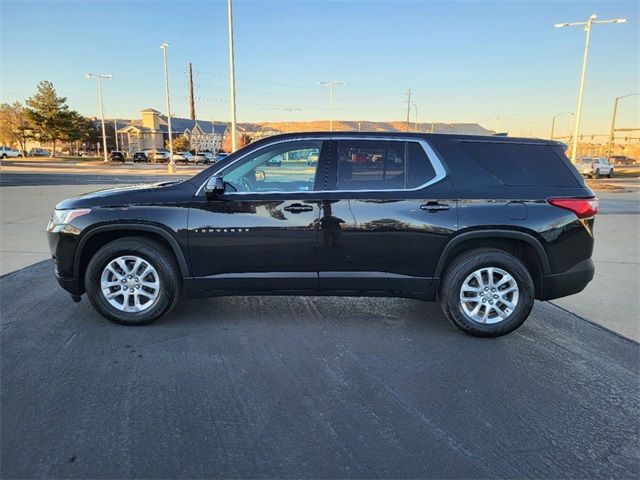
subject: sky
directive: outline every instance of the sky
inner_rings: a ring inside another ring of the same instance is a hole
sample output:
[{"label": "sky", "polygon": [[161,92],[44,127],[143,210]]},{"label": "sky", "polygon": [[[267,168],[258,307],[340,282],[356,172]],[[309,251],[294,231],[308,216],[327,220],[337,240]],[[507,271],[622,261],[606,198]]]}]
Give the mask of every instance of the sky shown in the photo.
[{"label": "sky", "polygon": [[[380,121],[405,120],[409,88],[421,122],[471,122],[516,135],[548,137],[553,114],[575,112],[585,36],[582,27],[555,29],[554,23],[586,20],[593,12],[601,19],[627,17],[629,23],[595,25],[592,30],[582,123],[584,135],[608,133],[614,97],[640,92],[640,1],[443,1],[233,0],[237,94],[237,119],[241,122],[329,119],[329,90],[318,82],[336,79],[346,84],[334,88],[334,115],[335,119]],[[140,118],[139,111],[149,107],[166,112],[161,43],[167,41],[172,114],[188,117],[187,63],[193,62],[197,118],[224,121],[230,120],[227,16],[227,1],[134,1],[106,0],[62,1],[0,0],[0,102],[23,101],[34,94],[38,81],[50,80],[72,108],[90,117],[99,114],[96,80],[85,79],[83,73],[112,73],[113,79],[104,82],[105,115],[109,118]],[[640,95],[619,101],[618,127],[640,127]],[[557,118],[556,134],[568,135],[572,115],[562,115]],[[411,121],[416,117],[412,106]]]}]

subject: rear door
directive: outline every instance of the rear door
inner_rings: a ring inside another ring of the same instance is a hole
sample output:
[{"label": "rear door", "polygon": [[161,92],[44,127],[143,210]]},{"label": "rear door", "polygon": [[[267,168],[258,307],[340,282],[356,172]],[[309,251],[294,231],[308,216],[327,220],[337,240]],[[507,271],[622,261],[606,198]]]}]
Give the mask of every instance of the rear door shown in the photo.
[{"label": "rear door", "polygon": [[432,284],[439,257],[447,240],[456,228],[456,200],[451,198],[449,185],[444,168],[433,150],[425,141],[388,138],[367,140],[344,138],[332,142],[332,156],[329,171],[329,191],[321,203],[319,251],[319,274],[320,288],[325,291],[396,292],[427,293]]}]

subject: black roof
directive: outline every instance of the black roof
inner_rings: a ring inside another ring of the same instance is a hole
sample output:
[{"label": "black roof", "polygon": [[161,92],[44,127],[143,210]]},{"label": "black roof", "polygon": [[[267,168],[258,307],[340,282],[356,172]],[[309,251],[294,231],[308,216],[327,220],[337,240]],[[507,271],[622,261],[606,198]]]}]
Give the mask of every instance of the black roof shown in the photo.
[{"label": "black roof", "polygon": [[378,139],[387,137],[392,138],[447,140],[460,140],[499,143],[521,143],[564,146],[563,142],[545,139],[488,135],[445,134],[433,133],[403,132],[368,132],[346,131],[317,131],[313,132],[300,132],[279,134],[263,138],[253,143],[266,143],[280,139],[305,138],[325,137],[330,136],[336,138],[342,138],[347,137],[369,139]]}]

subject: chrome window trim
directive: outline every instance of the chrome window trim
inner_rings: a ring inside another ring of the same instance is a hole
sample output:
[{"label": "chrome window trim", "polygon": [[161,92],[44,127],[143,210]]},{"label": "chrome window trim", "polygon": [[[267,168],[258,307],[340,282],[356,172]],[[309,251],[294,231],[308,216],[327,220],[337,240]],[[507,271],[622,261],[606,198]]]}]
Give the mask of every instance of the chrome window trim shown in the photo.
[{"label": "chrome window trim", "polygon": [[224,167],[216,171],[205,180],[198,189],[195,195],[200,196],[203,192],[204,187],[212,177],[235,164],[248,156],[277,144],[289,142],[302,141],[339,141],[343,140],[366,141],[390,141],[413,142],[420,144],[425,152],[429,161],[434,169],[436,176],[423,184],[413,188],[401,189],[374,189],[352,190],[317,190],[286,192],[234,192],[226,193],[225,196],[232,195],[254,195],[258,194],[269,195],[289,195],[293,193],[308,195],[310,194],[329,193],[364,193],[387,192],[408,192],[417,191],[439,182],[446,177],[446,171],[442,162],[439,156],[425,139],[418,139],[388,136],[369,136],[365,137],[357,136],[348,136],[334,135],[326,137],[304,137],[283,139],[263,146],[248,152]]}]

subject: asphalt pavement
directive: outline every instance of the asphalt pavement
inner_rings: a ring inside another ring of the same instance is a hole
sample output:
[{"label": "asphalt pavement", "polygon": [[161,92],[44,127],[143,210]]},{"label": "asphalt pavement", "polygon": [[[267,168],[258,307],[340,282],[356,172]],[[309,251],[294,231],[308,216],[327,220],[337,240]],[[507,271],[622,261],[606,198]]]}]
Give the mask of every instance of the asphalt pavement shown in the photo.
[{"label": "asphalt pavement", "polygon": [[435,304],[402,299],[291,297],[232,297],[182,301],[170,316],[150,326],[138,328],[117,326],[101,318],[85,299],[76,305],[56,284],[48,260],[0,278],[1,327],[0,478],[18,478],[526,478],[640,478],[640,351],[638,344],[611,333],[549,303],[537,302],[531,317],[518,331],[496,340],[468,337],[449,325]]}]

